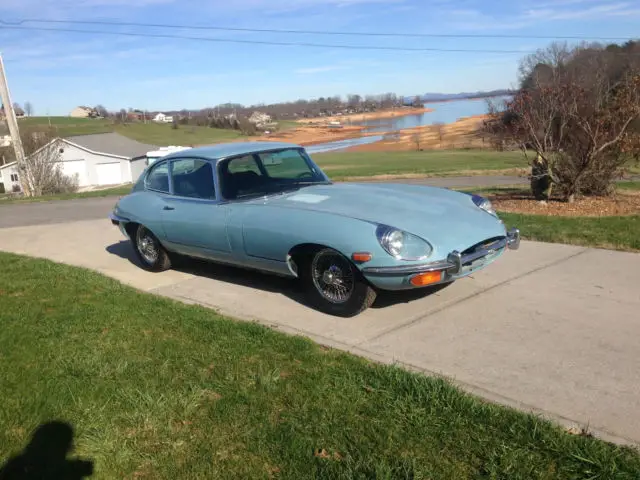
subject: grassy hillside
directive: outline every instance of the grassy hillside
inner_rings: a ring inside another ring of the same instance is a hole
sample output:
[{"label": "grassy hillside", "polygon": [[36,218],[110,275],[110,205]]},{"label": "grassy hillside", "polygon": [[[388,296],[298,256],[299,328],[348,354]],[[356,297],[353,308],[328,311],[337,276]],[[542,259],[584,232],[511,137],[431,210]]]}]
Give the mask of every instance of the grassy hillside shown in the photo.
[{"label": "grassy hillside", "polygon": [[312,157],[332,179],[341,179],[351,177],[383,175],[402,175],[411,174],[440,175],[453,172],[461,175],[481,171],[500,170],[522,168],[526,168],[526,163],[520,152],[500,152],[477,150],[449,150],[445,151],[395,152],[342,152],[316,154]]},{"label": "grassy hillside", "polygon": [[114,131],[113,124],[110,120],[104,119],[89,119],[66,117],[31,117],[18,120],[20,128],[53,128],[57,131],[58,135],[64,137],[87,134],[104,133]]},{"label": "grassy hillside", "polygon": [[244,136],[238,132],[231,130],[192,126],[186,126],[180,125],[178,129],[172,129],[170,124],[142,123],[116,124],[110,119],[97,119],[62,117],[31,117],[22,119],[19,124],[24,127],[39,128],[53,128],[60,137],[67,137],[81,135],[113,132],[117,132],[143,143],[163,146],[170,145],[188,145],[205,144],[233,140]]},{"label": "grassy hillside", "polygon": [[130,123],[132,124],[117,125],[114,130],[119,133],[140,142],[150,144],[163,146],[170,145],[197,145],[208,144],[233,140],[240,138],[249,138],[235,130],[211,128],[207,127],[191,126],[180,125],[178,129],[172,129],[170,124],[140,123]]}]

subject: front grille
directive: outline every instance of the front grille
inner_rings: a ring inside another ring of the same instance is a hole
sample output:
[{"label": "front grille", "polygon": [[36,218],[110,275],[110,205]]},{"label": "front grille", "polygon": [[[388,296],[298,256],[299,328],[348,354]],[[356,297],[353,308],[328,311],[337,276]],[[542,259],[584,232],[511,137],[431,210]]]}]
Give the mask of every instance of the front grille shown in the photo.
[{"label": "front grille", "polygon": [[[462,253],[463,260],[462,264],[462,273],[469,273],[483,266],[497,257],[506,248],[504,243],[500,244],[499,242],[503,242],[506,237],[494,237],[478,243],[469,248]],[[470,259],[464,262],[464,260],[465,255]],[[477,253],[483,254],[479,256],[472,256]]]},{"label": "front grille", "polygon": [[473,253],[483,248],[486,248],[491,245],[495,243],[505,239],[507,237],[501,236],[497,237],[493,237],[482,241],[474,245],[462,252],[462,256]]}]

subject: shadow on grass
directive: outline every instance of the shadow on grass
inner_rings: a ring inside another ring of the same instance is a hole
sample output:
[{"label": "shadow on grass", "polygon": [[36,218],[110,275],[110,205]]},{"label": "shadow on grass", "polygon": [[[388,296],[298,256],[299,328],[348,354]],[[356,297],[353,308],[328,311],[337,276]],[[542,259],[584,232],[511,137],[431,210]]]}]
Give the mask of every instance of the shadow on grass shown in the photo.
[{"label": "shadow on grass", "polygon": [[59,421],[52,421],[39,426],[33,434],[31,440],[22,453],[9,459],[0,470],[0,480],[80,480],[93,475],[94,465],[93,461],[66,458],[73,449],[73,438],[74,432],[72,426],[67,423]]},{"label": "shadow on grass", "polygon": [[[277,276],[257,271],[234,267],[192,258],[178,256],[173,263],[172,269],[180,272],[242,286],[280,294],[308,308],[312,308],[306,298],[303,288],[296,279]],[[451,284],[446,284],[415,290],[392,292],[381,291],[371,309],[388,308],[398,304],[412,302],[429,296],[445,288]],[[108,246],[105,250],[111,254],[127,260],[139,268],[143,268],[137,258],[129,241],[124,240]]]}]

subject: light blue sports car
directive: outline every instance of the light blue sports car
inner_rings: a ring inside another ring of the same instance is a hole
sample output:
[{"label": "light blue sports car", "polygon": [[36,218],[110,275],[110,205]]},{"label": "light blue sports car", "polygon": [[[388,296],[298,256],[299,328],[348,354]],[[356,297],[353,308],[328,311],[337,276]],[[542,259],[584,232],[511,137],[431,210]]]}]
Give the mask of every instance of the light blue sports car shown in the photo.
[{"label": "light blue sports car", "polygon": [[294,144],[267,142],[246,142],[187,149],[166,156],[147,167],[129,194],[119,200],[110,216],[111,220],[131,242],[142,265],[150,271],[162,271],[170,268],[177,255],[198,258],[298,278],[308,293],[309,301],[321,311],[338,316],[354,316],[374,303],[378,290],[416,289],[455,281],[490,264],[507,250],[519,248],[520,236],[518,229],[507,230],[487,199],[446,189],[416,185],[333,183],[311,159],[304,148]]}]

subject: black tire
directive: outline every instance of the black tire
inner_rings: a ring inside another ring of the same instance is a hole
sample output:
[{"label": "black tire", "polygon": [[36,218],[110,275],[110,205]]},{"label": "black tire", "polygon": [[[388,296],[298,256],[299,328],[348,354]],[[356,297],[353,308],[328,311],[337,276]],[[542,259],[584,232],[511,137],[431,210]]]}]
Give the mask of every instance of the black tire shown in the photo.
[{"label": "black tire", "polygon": [[134,250],[139,261],[144,269],[153,272],[161,272],[170,269],[172,264],[171,259],[169,254],[152,232],[142,225],[138,225],[133,231],[131,236]]},{"label": "black tire", "polygon": [[335,250],[328,248],[323,248],[308,255],[300,267],[300,278],[307,295],[309,303],[318,310],[331,315],[343,317],[351,317],[357,315],[371,306],[376,299],[377,293],[368,283],[361,273],[350,260]]}]

